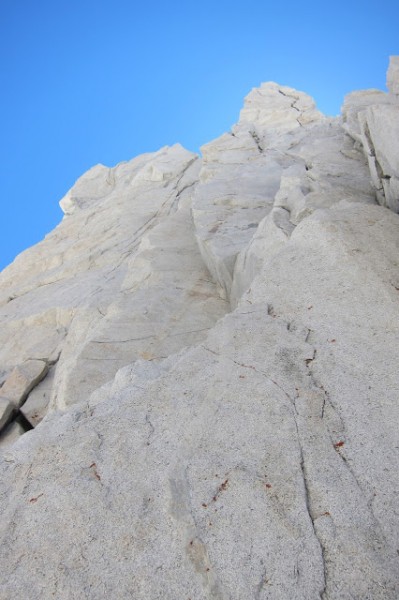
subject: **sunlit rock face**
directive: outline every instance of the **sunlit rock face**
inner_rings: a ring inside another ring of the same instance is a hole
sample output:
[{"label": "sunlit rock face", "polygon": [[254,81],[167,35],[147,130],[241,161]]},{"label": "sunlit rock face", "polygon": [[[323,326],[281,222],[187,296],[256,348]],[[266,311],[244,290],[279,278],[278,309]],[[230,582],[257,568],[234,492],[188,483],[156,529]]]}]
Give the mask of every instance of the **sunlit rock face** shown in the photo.
[{"label": "sunlit rock face", "polygon": [[399,379],[399,163],[399,57],[391,57],[386,93],[375,90],[355,92],[345,99],[341,118],[324,117],[307,94],[271,82],[251,91],[232,131],[203,146],[201,158],[176,145],[110,168],[98,165],[82,176],[61,202],[65,215],[59,226],[40,243],[22,254],[0,275],[0,503],[1,599],[95,599],[288,600],[397,599],[399,595],[398,461]]},{"label": "sunlit rock face", "polygon": [[387,75],[387,81],[388,95],[375,90],[351,93],[345,100],[343,110],[344,126],[346,130],[359,144],[367,158],[373,185],[375,187],[377,202],[399,214],[399,93],[399,57],[395,56],[390,58],[390,63]]},{"label": "sunlit rock face", "polygon": [[139,358],[150,360],[163,358],[199,341],[227,310],[227,302],[221,299],[202,260],[196,241],[191,216],[191,194],[197,183],[200,161],[198,157],[177,145],[152,154],[139,157],[110,169],[98,165],[82,176],[60,203],[66,215],[58,227],[41,243],[23,254],[2,274],[1,291],[2,300],[1,363],[7,377],[10,370],[30,359],[43,360],[50,364],[49,375],[28,399],[22,410],[31,423],[30,408],[32,402],[44,416],[48,409],[63,409],[79,401],[113,377],[118,369]]}]

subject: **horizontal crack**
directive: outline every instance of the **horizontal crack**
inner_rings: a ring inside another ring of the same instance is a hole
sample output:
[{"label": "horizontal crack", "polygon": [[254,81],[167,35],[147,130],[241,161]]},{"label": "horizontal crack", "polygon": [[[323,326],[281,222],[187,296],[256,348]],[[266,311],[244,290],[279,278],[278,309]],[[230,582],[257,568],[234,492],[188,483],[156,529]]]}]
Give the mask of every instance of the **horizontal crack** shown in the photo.
[{"label": "horizontal crack", "polygon": [[113,344],[129,342],[137,341],[141,341],[149,339],[156,337],[154,334],[150,335],[136,338],[131,338],[123,340],[92,340],[91,343],[102,344]]}]

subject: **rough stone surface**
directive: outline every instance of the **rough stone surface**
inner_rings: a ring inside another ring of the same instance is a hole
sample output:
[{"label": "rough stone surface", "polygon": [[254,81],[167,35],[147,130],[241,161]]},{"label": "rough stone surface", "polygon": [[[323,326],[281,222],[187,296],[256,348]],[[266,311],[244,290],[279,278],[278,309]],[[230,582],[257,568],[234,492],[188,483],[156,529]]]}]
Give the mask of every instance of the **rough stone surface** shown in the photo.
[{"label": "rough stone surface", "polygon": [[48,370],[48,366],[46,362],[41,360],[28,360],[15,367],[5,381],[0,390],[3,397],[8,399],[16,408],[19,408],[25,401],[29,393],[46,375]]},{"label": "rough stone surface", "polygon": [[399,97],[399,56],[391,56],[388,70],[387,75],[387,87],[390,93],[394,94]]},{"label": "rough stone surface", "polygon": [[7,424],[12,414],[15,409],[15,407],[12,402],[11,402],[6,398],[0,396],[0,430],[2,430]]},{"label": "rough stone surface", "polygon": [[370,90],[352,93],[346,97],[342,110],[344,127],[351,137],[358,142],[357,147],[362,148],[367,159],[370,171],[371,179],[376,191],[376,198],[380,204],[389,208],[395,212],[399,213],[399,172],[398,168],[399,142],[399,57],[391,57],[390,65],[387,76],[387,86],[390,93],[386,94],[377,90]]},{"label": "rough stone surface", "polygon": [[359,148],[362,144],[362,133],[361,124],[359,121],[359,114],[366,110],[369,106],[383,105],[387,104],[389,105],[393,104],[395,100],[392,96],[381,91],[372,89],[372,90],[355,91],[349,94],[345,97],[342,109],[343,128],[353,139],[359,142]]},{"label": "rough stone surface", "polygon": [[46,376],[29,394],[26,400],[19,410],[34,428],[46,416],[54,384],[54,380],[56,368],[53,365]]},{"label": "rough stone surface", "polygon": [[140,357],[151,359],[167,356],[199,340],[227,309],[226,301],[221,298],[202,260],[196,243],[191,215],[191,196],[197,183],[200,160],[193,154],[176,145],[116,166],[112,170],[99,165],[83,176],[61,202],[66,215],[60,225],[39,244],[21,255],[0,276],[0,356],[2,367],[8,372],[26,359],[41,359],[55,364],[49,407],[63,409],[88,394],[114,376],[119,368]]},{"label": "rough stone surface", "polygon": [[25,429],[18,422],[14,421],[7,426],[1,433],[0,438],[0,448],[6,448],[14,443],[25,433]]},{"label": "rough stone surface", "polygon": [[377,196],[381,204],[399,213],[399,102],[397,105],[385,106],[372,106],[359,116],[362,129],[362,140],[364,149],[368,158],[369,166],[373,182],[377,190]]},{"label": "rough stone surface", "polygon": [[[59,599],[82,598],[228,600],[396,600],[399,596],[399,433],[399,372],[399,219],[394,206],[396,101],[392,92],[359,92],[346,98],[342,118],[323,117],[306,94],[270,82],[251,92],[234,129],[204,147],[202,160],[176,145],[110,169],[98,165],[86,174],[63,200],[65,219],[43,242],[24,254],[1,275],[2,313],[2,395],[17,364],[34,359],[47,363],[50,373],[30,393],[22,409],[35,428],[10,446],[1,441],[0,464],[0,598]],[[366,130],[389,186],[377,187]]]}]

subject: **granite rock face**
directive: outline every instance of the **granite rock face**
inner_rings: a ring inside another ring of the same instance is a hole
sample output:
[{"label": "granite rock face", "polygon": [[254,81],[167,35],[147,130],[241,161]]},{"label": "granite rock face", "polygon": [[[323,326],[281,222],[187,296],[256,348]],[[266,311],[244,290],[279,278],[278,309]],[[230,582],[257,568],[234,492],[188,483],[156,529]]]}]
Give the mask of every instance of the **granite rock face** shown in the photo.
[{"label": "granite rock face", "polygon": [[51,386],[44,380],[47,392],[41,403],[38,418],[51,409],[61,409],[80,400],[114,376],[118,369],[138,358],[154,359],[164,357],[200,340],[208,329],[226,312],[226,303],[219,295],[202,260],[195,238],[190,209],[192,188],[196,186],[200,164],[199,158],[178,145],[119,165],[112,170],[98,165],[83,176],[60,203],[67,216],[44,241],[21,255],[1,275],[1,363],[5,378],[28,361],[43,361],[50,366]]},{"label": "granite rock face", "polygon": [[375,90],[350,94],[345,100],[343,110],[344,126],[346,130],[359,144],[363,149],[368,161],[373,184],[376,190],[376,196],[379,203],[399,213],[399,167],[398,150],[399,128],[399,57],[391,57],[387,77],[388,95]]},{"label": "granite rock face", "polygon": [[1,599],[82,598],[228,600],[396,599],[399,595],[398,459],[399,219],[398,211],[397,58],[393,57],[388,74],[388,92],[356,92],[345,99],[342,117],[326,118],[306,94],[269,82],[248,94],[239,121],[230,132],[203,147],[201,159],[177,145],[108,169],[99,165],[83,176],[61,202],[66,215],[60,225],[40,244],[22,254],[0,275],[1,311],[1,371],[0,502]]},{"label": "granite rock face", "polygon": [[399,96],[399,56],[390,56],[390,62],[387,74],[387,87],[390,93]]}]

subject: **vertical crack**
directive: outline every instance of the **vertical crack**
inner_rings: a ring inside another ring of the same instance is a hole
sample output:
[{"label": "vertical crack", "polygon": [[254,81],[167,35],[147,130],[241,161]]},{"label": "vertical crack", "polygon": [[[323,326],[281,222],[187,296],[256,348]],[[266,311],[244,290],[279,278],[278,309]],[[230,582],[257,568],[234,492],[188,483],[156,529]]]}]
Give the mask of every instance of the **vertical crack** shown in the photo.
[{"label": "vertical crack", "polygon": [[185,551],[192,565],[195,572],[201,577],[206,595],[213,600],[223,600],[225,597],[221,584],[211,561],[206,543],[201,539],[200,532],[196,522],[194,511],[191,502],[191,491],[187,473],[188,467],[184,467],[179,466],[169,481],[170,502],[169,513],[179,523],[179,527],[182,531],[183,535],[183,542],[185,546]]},{"label": "vertical crack", "polygon": [[305,497],[305,505],[311,522],[314,535],[319,545],[320,549],[323,568],[323,588],[319,592],[320,597],[321,599],[325,598],[325,594],[327,582],[327,570],[325,556],[326,551],[324,545],[317,532],[315,525],[312,507],[311,504],[311,496],[307,474],[303,450],[298,428],[298,424],[296,423],[298,435],[298,441],[300,453],[300,466],[303,480]]},{"label": "vertical crack", "polygon": [[179,205],[180,198],[184,191],[189,188],[197,184],[197,180],[186,185],[179,189],[179,185],[182,180],[192,165],[197,161],[199,157],[197,156],[191,160],[183,170],[174,187],[173,190],[176,194],[174,200],[173,198],[168,215],[176,211]]},{"label": "vertical crack", "polygon": [[255,597],[254,595],[255,600],[260,600],[262,590],[263,590],[266,585],[270,585],[269,579],[267,577],[266,569],[263,565],[263,568],[260,579],[255,591]]},{"label": "vertical crack", "polygon": [[151,439],[154,433],[155,429],[150,419],[149,413],[148,412],[145,416],[145,421],[146,423],[149,427],[149,431],[148,433],[146,445],[149,446],[151,441]]}]

